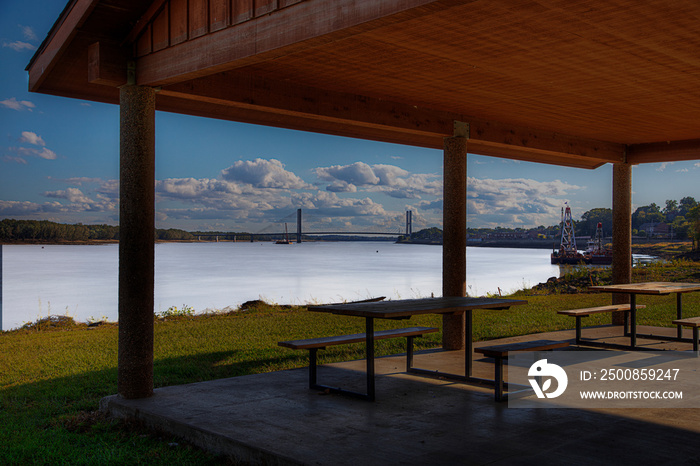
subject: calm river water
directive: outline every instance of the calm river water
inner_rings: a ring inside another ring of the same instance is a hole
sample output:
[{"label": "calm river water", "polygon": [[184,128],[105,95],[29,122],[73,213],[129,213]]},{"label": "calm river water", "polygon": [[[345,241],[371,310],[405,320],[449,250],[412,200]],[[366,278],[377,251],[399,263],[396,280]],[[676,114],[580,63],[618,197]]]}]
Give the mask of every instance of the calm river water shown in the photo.
[{"label": "calm river water", "polygon": [[[155,312],[163,311],[172,306],[192,306],[197,312],[241,305],[244,301],[260,299],[281,304],[298,304],[347,301],[383,296],[393,299],[424,297],[441,294],[441,247],[428,245],[404,245],[387,242],[314,242],[286,245],[267,243],[165,243],[156,245]],[[7,330],[52,314],[68,315],[79,321],[106,319],[117,321],[118,271],[118,244],[95,246],[39,245],[4,245],[2,253],[2,329]],[[467,249],[467,269],[468,294],[472,296],[511,291],[546,281],[550,277],[559,275],[559,268],[549,263],[550,250],[481,248]]]}]

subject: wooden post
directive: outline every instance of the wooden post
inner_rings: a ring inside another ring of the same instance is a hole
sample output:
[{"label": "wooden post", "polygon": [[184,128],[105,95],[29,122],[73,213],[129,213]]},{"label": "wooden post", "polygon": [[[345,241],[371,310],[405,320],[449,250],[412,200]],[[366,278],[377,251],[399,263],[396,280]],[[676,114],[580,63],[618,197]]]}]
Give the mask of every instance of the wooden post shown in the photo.
[{"label": "wooden post", "polygon": [[155,89],[130,84],[120,87],[120,209],[119,274],[119,304],[118,393],[125,398],[143,398],[153,395],[153,349],[155,197]]},{"label": "wooden post", "polygon": [[[444,297],[451,296],[462,297],[466,295],[466,214],[467,138],[462,136],[444,138],[443,237],[443,245],[442,292]],[[465,315],[443,315],[443,348],[450,350],[462,349],[465,343],[464,336]]]},{"label": "wooden post", "polygon": [[[631,165],[627,163],[614,163],[613,168],[613,247],[612,280],[613,284],[631,283],[632,258],[631,247],[631,205],[632,207]],[[612,304],[620,304],[629,303],[629,295],[614,293],[612,299]],[[613,312],[612,323],[616,325],[624,325],[624,312]]]}]

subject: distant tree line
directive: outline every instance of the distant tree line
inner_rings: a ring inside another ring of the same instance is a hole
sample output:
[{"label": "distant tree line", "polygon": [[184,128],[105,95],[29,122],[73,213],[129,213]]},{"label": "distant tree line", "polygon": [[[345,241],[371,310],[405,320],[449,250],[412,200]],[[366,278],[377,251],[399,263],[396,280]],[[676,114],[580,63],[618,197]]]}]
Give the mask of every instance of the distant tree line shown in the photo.
[{"label": "distant tree line", "polygon": [[[3,219],[0,223],[0,241],[11,242],[87,242],[93,240],[119,240],[119,227],[105,224],[94,225],[74,224],[64,224],[41,220],[25,220]],[[195,240],[195,236],[189,232],[177,229],[156,229],[154,233],[156,240]]]},{"label": "distant tree line", "polygon": [[[700,240],[700,204],[692,197],[684,197],[680,201],[672,200],[667,200],[663,209],[654,203],[637,208],[632,215],[632,233],[636,236],[647,236],[647,230],[643,227],[653,224],[666,224],[669,228],[669,235],[675,239],[686,240]],[[606,235],[610,235],[612,230],[612,209],[604,208],[596,208],[581,214],[581,220],[574,225],[577,235],[594,235],[598,222],[602,222]]]}]

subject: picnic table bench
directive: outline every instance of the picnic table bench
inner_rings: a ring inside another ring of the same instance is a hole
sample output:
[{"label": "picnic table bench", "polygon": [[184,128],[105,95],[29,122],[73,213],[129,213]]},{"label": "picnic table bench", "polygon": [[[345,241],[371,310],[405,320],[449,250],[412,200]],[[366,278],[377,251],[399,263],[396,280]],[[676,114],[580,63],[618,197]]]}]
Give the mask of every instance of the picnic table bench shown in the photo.
[{"label": "picnic table bench", "polygon": [[[578,345],[582,343],[581,335],[582,331],[581,318],[590,316],[590,314],[612,312],[629,312],[631,307],[630,304],[620,304],[616,305],[610,305],[597,307],[563,310],[558,311],[559,314],[575,317],[576,321],[576,344]],[[639,309],[646,307],[643,305],[637,305],[636,308]],[[627,313],[625,319],[625,332],[627,327]]]},{"label": "picnic table bench", "polygon": [[[495,361],[495,373],[494,377],[495,385],[495,400],[498,402],[507,400],[509,393],[506,393],[507,385],[504,380],[503,362],[507,360],[510,353],[528,351],[547,351],[567,347],[571,344],[566,341],[540,340],[514,343],[491,346],[479,347],[474,349],[475,352],[494,359]],[[515,391],[509,394],[515,394]],[[529,389],[523,391],[529,391]]]},{"label": "picnic table bench", "polygon": [[[364,333],[353,334],[287,341],[280,341],[277,345],[293,349],[304,349],[309,350],[309,388],[356,395],[364,398],[367,395],[347,391],[339,388],[322,385],[317,383],[317,351],[330,346],[366,342],[367,335]],[[403,337],[407,338],[407,371],[410,371],[413,363],[413,345],[415,337],[420,337],[425,334],[437,332],[438,328],[426,327],[408,327],[377,331],[373,332],[374,340],[378,340]]]},{"label": "picnic table bench", "polygon": [[693,334],[693,351],[697,353],[699,345],[699,332],[698,330],[700,326],[700,317],[689,317],[691,318],[676,319],[671,323],[682,326],[691,327]]}]

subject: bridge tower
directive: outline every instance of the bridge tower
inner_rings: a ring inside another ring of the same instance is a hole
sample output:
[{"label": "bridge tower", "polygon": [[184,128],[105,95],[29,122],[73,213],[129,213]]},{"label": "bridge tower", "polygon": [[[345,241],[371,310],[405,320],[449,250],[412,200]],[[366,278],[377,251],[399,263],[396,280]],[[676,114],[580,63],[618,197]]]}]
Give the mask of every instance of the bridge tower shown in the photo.
[{"label": "bridge tower", "polygon": [[406,236],[410,237],[412,234],[412,211],[408,210],[407,212],[406,210]]},{"label": "bridge tower", "polygon": [[296,242],[301,244],[302,240],[302,209],[300,208],[298,209],[297,210],[297,238]]}]

